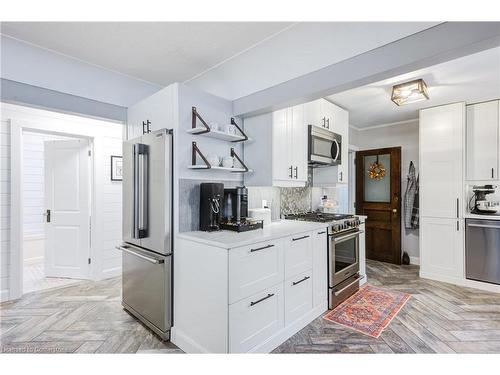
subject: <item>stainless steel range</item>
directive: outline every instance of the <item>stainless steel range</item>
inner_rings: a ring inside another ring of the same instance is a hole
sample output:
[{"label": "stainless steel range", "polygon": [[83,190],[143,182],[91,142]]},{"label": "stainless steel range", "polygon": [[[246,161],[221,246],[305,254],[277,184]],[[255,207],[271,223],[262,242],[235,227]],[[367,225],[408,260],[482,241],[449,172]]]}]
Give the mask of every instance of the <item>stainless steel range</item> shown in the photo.
[{"label": "stainless steel range", "polygon": [[332,309],[356,292],[359,288],[359,281],[364,277],[359,272],[359,236],[362,232],[359,227],[362,223],[357,216],[341,214],[329,214],[317,212],[306,212],[287,215],[283,218],[290,220],[311,221],[329,223],[328,232],[328,284],[329,308]]}]

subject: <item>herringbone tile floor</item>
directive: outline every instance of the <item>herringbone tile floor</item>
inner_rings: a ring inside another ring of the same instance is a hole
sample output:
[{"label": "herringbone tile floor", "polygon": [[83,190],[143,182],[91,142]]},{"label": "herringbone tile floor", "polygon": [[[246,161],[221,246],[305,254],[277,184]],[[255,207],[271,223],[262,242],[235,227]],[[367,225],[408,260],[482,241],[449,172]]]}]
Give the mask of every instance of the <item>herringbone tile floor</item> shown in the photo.
[{"label": "herringbone tile floor", "polygon": [[[491,293],[418,278],[418,266],[397,266],[384,263],[369,261],[366,267],[370,284],[410,293],[412,297],[379,338],[375,339],[319,318],[278,347],[274,352],[279,353],[397,353],[500,353],[500,294]],[[23,353],[96,352],[100,353],[135,352],[145,352],[177,353],[181,351],[172,344],[161,342],[155,335],[123,310],[120,304],[121,279],[116,278],[97,282],[84,282],[61,288],[27,294],[21,300],[0,304],[0,351],[5,352]]]}]

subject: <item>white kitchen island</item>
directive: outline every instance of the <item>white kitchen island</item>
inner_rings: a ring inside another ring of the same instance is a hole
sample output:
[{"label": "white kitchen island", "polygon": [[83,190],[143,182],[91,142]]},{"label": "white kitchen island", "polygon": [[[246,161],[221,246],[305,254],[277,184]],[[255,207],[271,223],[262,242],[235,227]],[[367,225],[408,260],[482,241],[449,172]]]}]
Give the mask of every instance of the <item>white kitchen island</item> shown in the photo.
[{"label": "white kitchen island", "polygon": [[327,224],[283,220],[267,226],[263,229],[240,233],[228,231],[210,232],[185,232],[177,235],[174,259],[174,324],[171,337],[172,342],[185,351],[191,353],[220,353],[269,352],[308,324],[327,310]]}]

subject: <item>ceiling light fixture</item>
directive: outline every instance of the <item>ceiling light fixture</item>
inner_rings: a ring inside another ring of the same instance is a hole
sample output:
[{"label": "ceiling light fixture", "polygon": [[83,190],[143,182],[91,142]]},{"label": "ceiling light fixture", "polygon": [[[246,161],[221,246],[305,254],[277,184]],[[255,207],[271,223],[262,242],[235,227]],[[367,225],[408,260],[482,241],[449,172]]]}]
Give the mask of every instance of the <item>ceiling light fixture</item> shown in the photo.
[{"label": "ceiling light fixture", "polygon": [[393,86],[392,91],[391,99],[396,105],[400,106],[406,104],[417,102],[423,100],[428,100],[429,98],[427,87],[426,83],[421,79],[411,81]]}]

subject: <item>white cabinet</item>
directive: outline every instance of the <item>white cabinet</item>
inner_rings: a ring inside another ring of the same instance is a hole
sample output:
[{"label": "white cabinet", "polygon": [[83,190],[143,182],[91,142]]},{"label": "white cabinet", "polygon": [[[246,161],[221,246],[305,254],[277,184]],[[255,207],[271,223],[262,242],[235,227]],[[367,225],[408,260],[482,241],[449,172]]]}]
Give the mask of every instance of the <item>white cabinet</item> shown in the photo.
[{"label": "white cabinet", "polygon": [[283,284],[281,283],[273,287],[266,289],[236,303],[229,306],[229,350],[233,353],[247,352],[257,345],[267,340],[284,327],[284,307]]},{"label": "white cabinet", "polygon": [[174,124],[174,113],[177,109],[175,106],[175,93],[178,86],[174,84],[167,87],[131,106],[127,110],[128,140],[143,135],[143,123],[149,121],[149,130],[152,131],[164,128],[172,128]]},{"label": "white cabinet", "polygon": [[284,279],[283,256],[283,248],[281,240],[274,240],[234,249],[229,252],[229,303],[235,302],[241,299],[280,282]]},{"label": "white cabinet", "polygon": [[[238,247],[222,247],[212,246],[179,234],[174,262],[174,308],[175,322],[172,333],[172,342],[187,352],[269,352],[322,314],[327,308],[327,227],[318,229]],[[203,306],[201,310],[196,308],[197,304]]]},{"label": "white cabinet", "polygon": [[280,186],[303,187],[307,181],[308,166],[307,161],[307,128],[304,123],[303,105],[287,108],[270,113],[244,119],[244,127],[253,134],[254,141],[245,145],[245,159],[253,160],[254,172],[245,176],[245,185],[250,186]]},{"label": "white cabinet", "polygon": [[463,219],[428,218],[423,216],[420,221],[420,241],[421,245],[420,262],[421,262],[420,271],[423,277],[429,277],[437,276],[441,279],[460,279],[464,277],[464,248]]},{"label": "white cabinet", "polygon": [[327,239],[327,229],[318,230],[313,233],[312,247],[313,249],[313,278],[312,282],[313,296],[313,306],[315,307],[324,304],[328,297],[328,290],[327,279],[328,281],[327,266],[328,246]]},{"label": "white cabinet", "polygon": [[284,261],[285,265],[285,277],[286,279],[299,274],[307,270],[312,268],[312,240],[311,233],[309,232],[290,237],[286,240],[285,247]]},{"label": "white cabinet", "polygon": [[419,126],[420,132],[420,216],[427,217],[457,218],[462,217],[463,205],[463,159],[464,137],[465,107],[464,103],[456,103],[437,107],[421,110]]},{"label": "white cabinet", "polygon": [[464,102],[447,105],[421,110],[419,126],[420,130],[420,246],[420,276],[443,281],[456,282],[464,278],[463,204],[463,164],[464,148],[465,106]]},{"label": "white cabinet", "polygon": [[499,100],[491,101],[467,106],[466,140],[467,180],[490,180],[499,179]]},{"label": "white cabinet", "polygon": [[284,310],[285,314],[285,325],[289,325],[309,312],[313,307],[312,284],[313,273],[311,268],[309,270],[285,280],[284,286],[285,306]]},{"label": "white cabinet", "polygon": [[303,104],[304,110],[304,120],[307,125],[312,125],[324,128],[333,131],[336,114],[335,109],[336,106],[332,103],[325,99],[319,99],[314,101]]}]

